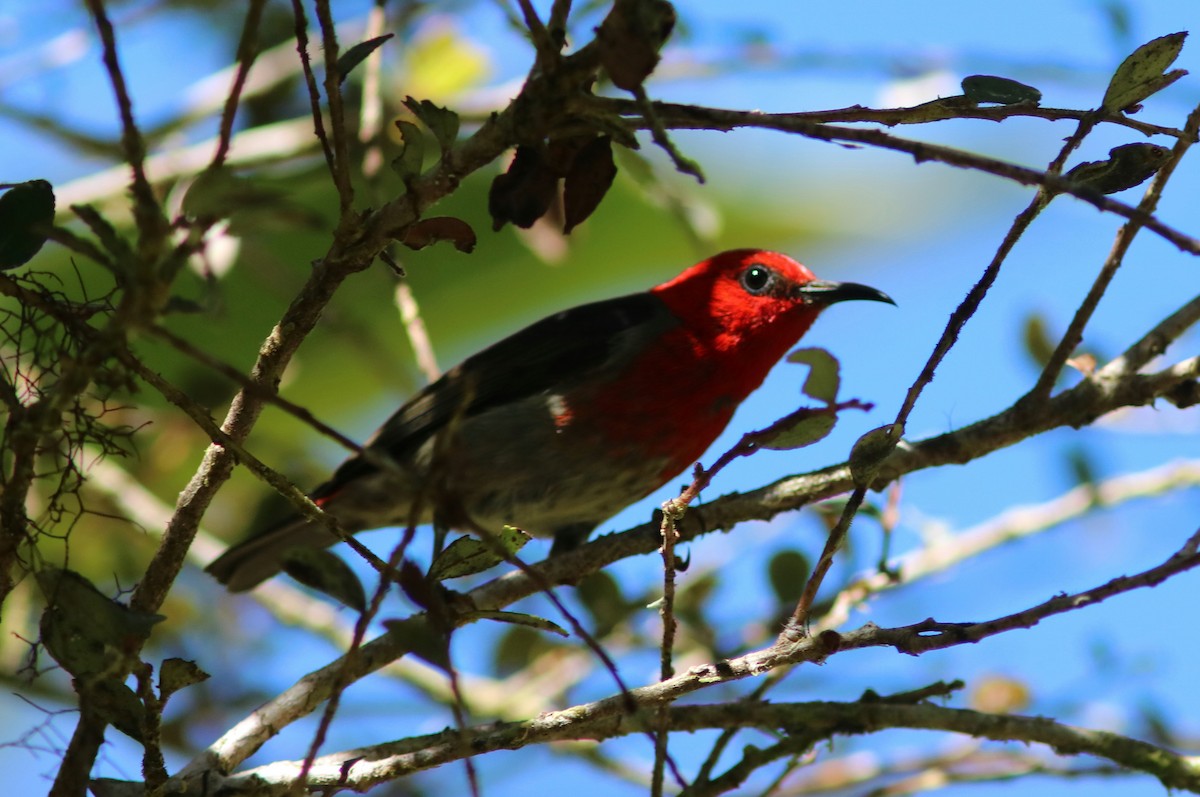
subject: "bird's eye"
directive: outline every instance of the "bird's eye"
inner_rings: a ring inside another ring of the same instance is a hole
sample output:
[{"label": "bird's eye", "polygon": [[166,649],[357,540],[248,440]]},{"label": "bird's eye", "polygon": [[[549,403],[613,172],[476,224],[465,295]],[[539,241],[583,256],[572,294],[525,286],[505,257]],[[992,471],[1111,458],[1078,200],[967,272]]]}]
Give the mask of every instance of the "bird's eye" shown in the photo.
[{"label": "bird's eye", "polygon": [[745,269],[740,276],[740,282],[744,289],[752,295],[761,295],[767,293],[775,278],[774,272],[764,266],[756,264]]}]

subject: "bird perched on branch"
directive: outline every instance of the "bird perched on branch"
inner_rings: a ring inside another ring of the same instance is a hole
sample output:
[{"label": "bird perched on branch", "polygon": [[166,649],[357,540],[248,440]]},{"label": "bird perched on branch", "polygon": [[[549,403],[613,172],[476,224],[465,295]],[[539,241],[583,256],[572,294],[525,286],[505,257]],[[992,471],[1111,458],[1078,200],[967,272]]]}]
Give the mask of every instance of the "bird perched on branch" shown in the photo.
[{"label": "bird perched on branch", "polygon": [[[742,248],[701,261],[649,291],[578,306],[547,317],[475,354],[418,393],[391,416],[363,447],[312,493],[313,500],[348,532],[437,521],[441,526],[496,531],[508,523],[540,536],[555,536],[559,548],[583,540],[598,524],[692,466],[725,428],[739,404],[762,383],[772,367],[804,334],[828,304],[849,300],[892,301],[885,293],[865,285],[818,280],[808,268],[780,253]],[[206,569],[233,591],[247,590],[280,571],[285,553],[296,546],[328,547],[339,539],[322,525],[297,515],[229,549]]]}]

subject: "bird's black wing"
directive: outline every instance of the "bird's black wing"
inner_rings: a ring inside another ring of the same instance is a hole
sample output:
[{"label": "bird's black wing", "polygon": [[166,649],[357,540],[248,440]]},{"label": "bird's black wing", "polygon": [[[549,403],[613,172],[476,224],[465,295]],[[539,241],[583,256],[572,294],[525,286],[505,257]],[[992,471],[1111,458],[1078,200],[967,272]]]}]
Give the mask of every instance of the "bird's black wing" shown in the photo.
[{"label": "bird's black wing", "polygon": [[[394,413],[364,444],[401,462],[457,416],[462,420],[496,407],[536,395],[564,390],[596,371],[619,365],[624,359],[621,347],[634,348],[637,342],[624,333],[636,329],[646,335],[658,334],[677,322],[659,299],[650,293],[641,293],[582,305],[551,315],[476,353],[421,391]],[[377,469],[368,457],[356,456],[344,462],[331,479],[314,492],[314,499],[336,492],[343,484]]]}]

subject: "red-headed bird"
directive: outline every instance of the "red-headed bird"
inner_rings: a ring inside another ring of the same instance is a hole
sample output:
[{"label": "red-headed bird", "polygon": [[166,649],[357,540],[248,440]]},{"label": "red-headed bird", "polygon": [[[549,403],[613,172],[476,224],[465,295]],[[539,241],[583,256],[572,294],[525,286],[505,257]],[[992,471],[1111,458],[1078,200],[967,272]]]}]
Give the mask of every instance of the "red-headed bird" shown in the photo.
[{"label": "red-headed bird", "polygon": [[[311,497],[348,532],[437,521],[444,526],[495,530],[508,523],[540,536],[554,536],[562,548],[584,539],[598,524],[692,466],[726,427],[739,404],[762,383],[772,367],[803,335],[827,305],[846,300],[892,301],[885,293],[865,285],[818,280],[808,268],[778,252],[745,249],[716,254],[649,291],[578,306],[547,317],[475,354],[415,395],[371,435],[363,453],[350,457]],[[298,515],[227,550],[206,569],[233,591],[247,590],[280,571],[285,551],[298,546],[327,547],[338,541],[334,533]]]}]

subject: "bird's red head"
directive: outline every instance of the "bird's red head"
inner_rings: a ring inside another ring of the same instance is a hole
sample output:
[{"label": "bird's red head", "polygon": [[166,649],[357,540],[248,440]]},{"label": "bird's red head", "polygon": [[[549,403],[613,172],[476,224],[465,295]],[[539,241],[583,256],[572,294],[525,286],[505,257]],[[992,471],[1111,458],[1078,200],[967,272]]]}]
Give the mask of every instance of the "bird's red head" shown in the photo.
[{"label": "bird's red head", "polygon": [[675,278],[651,290],[684,325],[711,345],[714,353],[731,354],[761,363],[762,376],[808,329],[825,307],[839,301],[861,299],[891,302],[890,298],[878,290],[853,283],[838,283],[820,280],[805,266],[783,254],[763,250],[741,249],[724,252],[694,265]]}]

